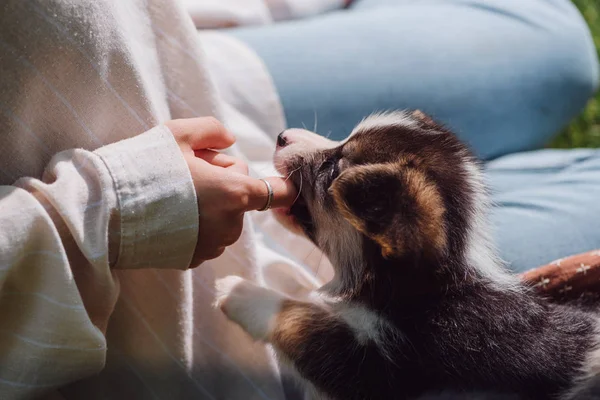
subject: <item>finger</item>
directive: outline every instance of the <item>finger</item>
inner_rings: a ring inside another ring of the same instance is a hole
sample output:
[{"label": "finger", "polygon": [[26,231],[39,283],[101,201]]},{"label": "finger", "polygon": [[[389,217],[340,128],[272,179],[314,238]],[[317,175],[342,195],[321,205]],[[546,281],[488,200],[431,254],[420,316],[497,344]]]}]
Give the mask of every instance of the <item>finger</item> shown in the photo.
[{"label": "finger", "polygon": [[194,151],[195,156],[204,160],[213,165],[226,168],[231,166],[235,164],[235,157],[229,156],[214,150],[204,149],[199,150]]},{"label": "finger", "polygon": [[190,263],[191,268],[195,268],[199,266],[205,262],[213,260],[221,256],[225,251],[225,247],[219,247],[210,251],[206,253],[200,253],[195,255],[192,260],[191,265]]},{"label": "finger", "polygon": [[230,246],[237,242],[242,234],[243,229],[244,215],[240,215],[236,218],[230,218],[231,222],[227,229],[227,233],[223,236],[222,244],[225,246]]},{"label": "finger", "polygon": [[242,160],[236,157],[231,156],[212,150],[195,150],[196,157],[200,158],[213,165],[229,169],[233,171],[241,174],[248,175],[248,167],[246,163]]},{"label": "finger", "polygon": [[219,257],[225,252],[226,248],[224,247],[218,247],[209,253],[207,259],[210,260],[215,259]]},{"label": "finger", "polygon": [[176,138],[179,138],[189,144],[192,149],[205,149],[209,148],[216,149],[225,149],[235,143],[235,137],[216,119],[212,117],[202,117],[200,118],[178,119],[166,122],[165,124],[171,131]]},{"label": "finger", "polygon": [[[264,179],[270,183],[273,190],[273,199],[271,204],[271,208],[280,208],[291,207],[296,199],[298,194],[296,187],[292,182],[281,177],[269,177]],[[268,192],[267,185],[261,180],[248,177],[247,181],[249,194],[248,199],[247,210],[260,210],[266,205],[268,198]]]}]

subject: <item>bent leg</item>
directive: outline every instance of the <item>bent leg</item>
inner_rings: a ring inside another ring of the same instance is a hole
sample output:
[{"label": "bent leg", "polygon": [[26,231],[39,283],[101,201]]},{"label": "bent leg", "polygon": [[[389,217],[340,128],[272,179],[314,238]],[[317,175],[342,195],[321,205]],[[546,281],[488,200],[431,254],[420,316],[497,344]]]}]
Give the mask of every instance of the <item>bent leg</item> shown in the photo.
[{"label": "bent leg", "polygon": [[497,204],[492,214],[498,246],[502,257],[508,262],[511,269],[518,272],[527,270],[566,256],[600,248],[600,150],[542,150],[534,152],[518,154],[503,157],[489,163],[487,167],[487,175],[493,191],[493,200]]},{"label": "bent leg", "polygon": [[386,361],[378,348],[370,338],[366,337],[359,340],[355,331],[362,328],[353,327],[340,315],[312,303],[288,299],[271,290],[261,287],[235,276],[230,276],[217,281],[217,305],[229,319],[237,324],[255,339],[268,342],[275,348],[281,361],[288,363],[305,378],[321,391],[333,398],[353,400],[379,398],[387,398],[376,395],[386,387],[387,377],[385,370]]},{"label": "bent leg", "polygon": [[403,108],[419,108],[452,128],[475,149],[479,156],[487,159],[504,154],[539,147],[581,110],[597,84],[598,68],[596,53],[585,23],[573,5],[568,0],[476,0],[416,1],[358,0],[352,9],[332,13],[319,17],[264,27],[233,30],[232,34],[248,44],[262,57],[271,73],[282,100],[289,126],[311,128],[318,119],[318,131],[335,139],[344,138],[359,120],[373,111]]}]

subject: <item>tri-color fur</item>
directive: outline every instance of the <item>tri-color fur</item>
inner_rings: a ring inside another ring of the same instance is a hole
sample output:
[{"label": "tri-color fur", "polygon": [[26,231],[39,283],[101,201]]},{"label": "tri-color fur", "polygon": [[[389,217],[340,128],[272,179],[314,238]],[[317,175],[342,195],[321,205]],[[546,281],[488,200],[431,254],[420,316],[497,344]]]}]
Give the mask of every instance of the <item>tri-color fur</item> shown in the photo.
[{"label": "tri-color fur", "polygon": [[413,399],[447,392],[470,399],[475,393],[524,399],[592,398],[600,365],[598,313],[573,306],[553,304],[531,292],[503,268],[489,242],[486,219],[487,199],[479,165],[467,148],[453,134],[422,113],[398,112],[371,116],[358,125],[348,139],[338,144],[306,131],[290,130],[283,133],[274,159],[282,174],[290,175],[300,190],[300,198],[281,222],[311,239],[329,258],[336,272],[333,280],[307,299],[292,299],[234,276],[217,281],[218,297],[216,303],[224,313],[256,339],[270,343],[283,363],[289,365],[304,381],[315,398],[347,400],[356,399]]}]

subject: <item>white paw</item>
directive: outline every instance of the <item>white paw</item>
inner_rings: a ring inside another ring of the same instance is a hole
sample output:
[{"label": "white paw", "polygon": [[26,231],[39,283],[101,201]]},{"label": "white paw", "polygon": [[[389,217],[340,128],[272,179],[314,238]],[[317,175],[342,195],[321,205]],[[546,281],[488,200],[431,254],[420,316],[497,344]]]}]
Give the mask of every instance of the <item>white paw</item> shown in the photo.
[{"label": "white paw", "polygon": [[216,308],[221,308],[222,310],[224,304],[232,292],[235,287],[246,280],[238,276],[231,275],[221,279],[218,279],[215,283],[215,299],[213,305]]},{"label": "white paw", "polygon": [[216,281],[216,298],[214,303],[215,307],[220,308],[225,315],[232,321],[236,323],[256,340],[267,340],[272,328],[277,315],[280,309],[283,298],[280,294],[257,285],[249,281],[236,276],[229,276]]}]

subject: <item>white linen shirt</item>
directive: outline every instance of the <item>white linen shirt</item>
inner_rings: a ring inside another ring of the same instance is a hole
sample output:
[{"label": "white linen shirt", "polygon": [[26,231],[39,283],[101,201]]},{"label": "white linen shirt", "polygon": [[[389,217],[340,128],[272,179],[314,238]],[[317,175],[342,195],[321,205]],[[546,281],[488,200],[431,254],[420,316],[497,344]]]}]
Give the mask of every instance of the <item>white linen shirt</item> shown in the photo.
[{"label": "white linen shirt", "polygon": [[322,261],[319,253],[305,240],[284,231],[268,212],[248,214],[240,240],[217,259],[188,270],[198,231],[197,203],[189,171],[169,130],[161,124],[170,119],[214,115],[239,137],[231,153],[247,159],[256,175],[274,173],[271,160],[275,135],[285,127],[281,105],[269,76],[261,61],[242,44],[218,32],[197,32],[187,10],[177,2],[154,0],[5,0],[0,6],[0,398],[5,400],[44,397],[55,399],[283,399],[277,366],[268,347],[254,342],[211,307],[215,278],[235,274],[294,293],[329,279],[327,266],[320,266],[321,276],[316,277],[308,271]]}]

